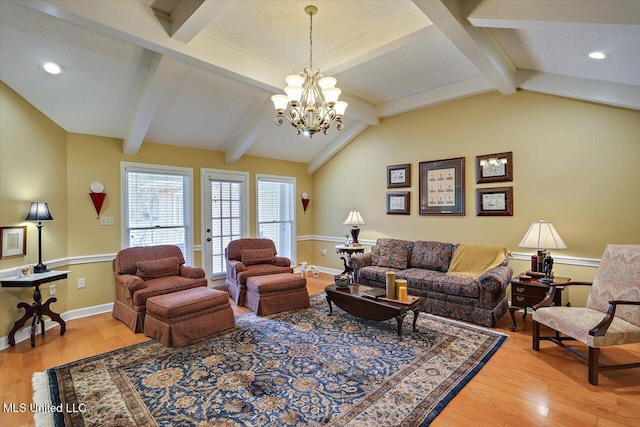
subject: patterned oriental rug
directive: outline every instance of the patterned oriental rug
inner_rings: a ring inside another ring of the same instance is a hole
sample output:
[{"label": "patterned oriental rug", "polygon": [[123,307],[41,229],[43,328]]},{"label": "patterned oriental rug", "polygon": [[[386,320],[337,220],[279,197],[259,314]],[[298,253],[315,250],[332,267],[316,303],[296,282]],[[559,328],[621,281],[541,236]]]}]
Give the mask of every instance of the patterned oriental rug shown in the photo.
[{"label": "patterned oriental rug", "polygon": [[323,294],[312,297],[312,308],[260,318],[250,313],[239,317],[235,329],[170,350],[153,340],[74,362],[34,374],[34,402],[37,406],[36,425],[75,426],[148,426],[161,425],[184,426],[233,426],[402,425],[411,426],[428,425],[446,405],[475,375],[506,339],[507,335],[421,313],[418,319],[418,332],[411,331],[412,313],[405,319],[402,338],[397,337],[395,320],[376,322],[357,319],[334,306],[334,314],[329,317],[326,301]]}]

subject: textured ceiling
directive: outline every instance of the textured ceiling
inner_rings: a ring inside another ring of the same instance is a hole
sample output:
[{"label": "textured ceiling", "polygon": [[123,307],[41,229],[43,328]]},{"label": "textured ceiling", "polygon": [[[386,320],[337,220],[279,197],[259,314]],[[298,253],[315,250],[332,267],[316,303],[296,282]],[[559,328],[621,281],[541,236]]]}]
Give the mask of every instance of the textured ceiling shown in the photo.
[{"label": "textured ceiling", "polygon": [[[307,163],[312,173],[369,126],[374,126],[384,117],[492,90],[508,95],[524,89],[640,110],[640,1],[608,0],[505,1],[501,0],[440,0],[313,1],[320,11],[314,17],[313,44],[314,67],[337,78],[348,106],[342,133],[333,128],[328,135],[319,134],[310,139],[296,135],[290,125],[275,126],[270,95],[282,92],[285,75],[299,72],[309,61],[309,18],[303,11],[309,1],[135,0],[120,1],[100,0],[0,0],[0,79],[67,131],[122,138],[124,153],[135,154],[144,141],[221,151],[230,165],[246,154]],[[55,60],[65,66],[65,74],[56,77],[44,74],[38,66],[45,60]],[[586,54],[597,49],[610,55],[606,61],[590,60]]]}]

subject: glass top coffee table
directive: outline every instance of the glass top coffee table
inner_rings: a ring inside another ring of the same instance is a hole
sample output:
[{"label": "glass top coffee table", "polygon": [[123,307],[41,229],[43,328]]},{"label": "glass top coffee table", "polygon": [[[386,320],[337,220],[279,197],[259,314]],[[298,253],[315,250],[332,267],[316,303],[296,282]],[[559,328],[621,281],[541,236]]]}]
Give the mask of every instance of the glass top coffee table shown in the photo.
[{"label": "glass top coffee table", "polygon": [[406,302],[402,302],[379,297],[375,298],[365,296],[363,292],[370,291],[375,288],[352,284],[345,288],[339,288],[334,284],[325,287],[326,298],[330,309],[329,316],[333,311],[332,302],[344,311],[362,319],[381,321],[395,318],[397,322],[397,330],[398,336],[402,336],[402,326],[404,318],[409,310],[413,311],[414,315],[413,324],[413,330],[416,331],[416,322],[421,310],[421,301],[419,297],[409,296]]}]

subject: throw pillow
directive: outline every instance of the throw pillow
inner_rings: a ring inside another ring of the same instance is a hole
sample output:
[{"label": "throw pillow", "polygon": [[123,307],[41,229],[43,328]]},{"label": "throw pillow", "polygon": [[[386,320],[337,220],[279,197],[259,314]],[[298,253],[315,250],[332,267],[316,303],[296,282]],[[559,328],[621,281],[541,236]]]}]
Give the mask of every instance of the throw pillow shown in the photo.
[{"label": "throw pillow", "polygon": [[169,257],[148,261],[138,261],[136,264],[137,270],[135,275],[147,280],[162,277],[178,275],[179,267],[179,259],[176,257]]},{"label": "throw pillow", "polygon": [[454,251],[453,249],[454,245],[450,243],[444,243],[432,241],[415,241],[413,248],[410,263],[411,267],[443,272],[447,272]]},{"label": "throw pillow", "polygon": [[272,249],[266,248],[268,249],[246,249],[241,251],[241,259],[242,263],[246,265],[265,264],[273,264],[275,260],[274,259],[274,254]]},{"label": "throw pillow", "polygon": [[378,266],[383,267],[399,269],[407,269],[407,254],[405,250],[400,249],[389,246],[384,246],[380,248],[380,255],[378,263]]}]

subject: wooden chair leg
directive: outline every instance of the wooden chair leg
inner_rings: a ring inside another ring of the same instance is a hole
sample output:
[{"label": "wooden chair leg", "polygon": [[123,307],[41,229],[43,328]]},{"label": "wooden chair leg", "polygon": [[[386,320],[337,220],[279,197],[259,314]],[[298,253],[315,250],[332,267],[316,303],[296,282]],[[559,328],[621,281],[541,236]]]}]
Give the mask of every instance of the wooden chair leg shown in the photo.
[{"label": "wooden chair leg", "polygon": [[539,351],[540,331],[540,323],[534,320],[532,323],[532,346],[533,350],[538,351]]},{"label": "wooden chair leg", "polygon": [[589,383],[596,386],[598,385],[598,372],[599,364],[600,348],[589,347],[589,355],[588,359],[589,371]]}]

